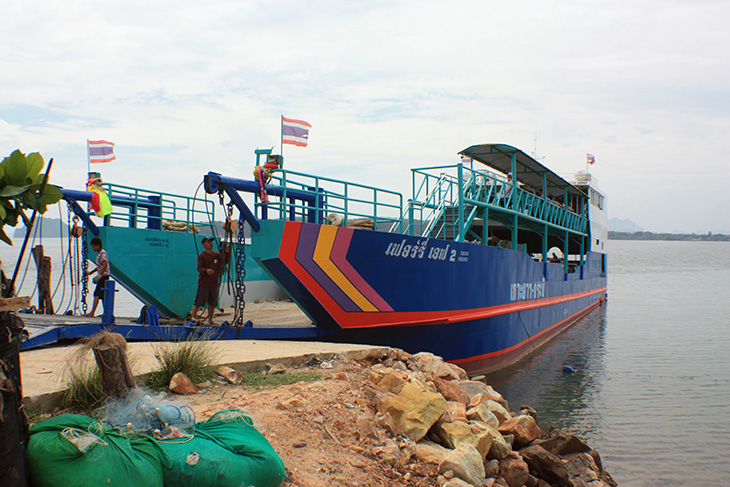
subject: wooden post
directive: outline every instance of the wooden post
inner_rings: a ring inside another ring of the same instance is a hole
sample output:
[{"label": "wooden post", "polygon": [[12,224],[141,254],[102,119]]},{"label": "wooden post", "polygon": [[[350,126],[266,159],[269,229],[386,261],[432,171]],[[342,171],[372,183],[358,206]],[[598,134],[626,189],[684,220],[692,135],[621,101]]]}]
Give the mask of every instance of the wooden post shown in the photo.
[{"label": "wooden post", "polygon": [[126,355],[127,343],[121,334],[103,332],[91,337],[88,344],[93,351],[100,373],[101,384],[103,393],[110,397],[126,397],[130,389],[136,388],[136,383],[131,371]]},{"label": "wooden post", "polygon": [[48,314],[54,314],[54,309],[51,297],[51,257],[44,257],[44,250],[42,245],[38,245],[31,250],[37,267],[38,297],[38,309],[39,313]]}]

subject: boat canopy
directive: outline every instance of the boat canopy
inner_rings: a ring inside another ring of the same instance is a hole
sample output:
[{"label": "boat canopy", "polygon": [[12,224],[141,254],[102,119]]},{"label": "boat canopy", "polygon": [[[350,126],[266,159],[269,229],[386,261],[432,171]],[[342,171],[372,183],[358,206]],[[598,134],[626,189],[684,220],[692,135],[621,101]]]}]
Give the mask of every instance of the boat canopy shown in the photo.
[{"label": "boat canopy", "polygon": [[[562,197],[567,189],[567,195],[588,198],[585,193],[519,149],[505,144],[481,144],[472,146],[458,153],[461,155],[470,158],[505,174],[509,173],[516,169],[517,180],[536,189],[543,189],[543,177],[545,180],[547,195],[554,197]],[[513,169],[512,160],[514,155],[516,166]]]}]

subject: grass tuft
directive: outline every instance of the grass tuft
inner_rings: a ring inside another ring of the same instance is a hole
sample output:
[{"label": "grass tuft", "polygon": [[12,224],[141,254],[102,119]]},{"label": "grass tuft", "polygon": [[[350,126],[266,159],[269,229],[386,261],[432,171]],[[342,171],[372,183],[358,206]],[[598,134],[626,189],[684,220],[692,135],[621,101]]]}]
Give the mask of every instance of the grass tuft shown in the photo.
[{"label": "grass tuft", "polygon": [[211,377],[215,374],[215,369],[220,353],[217,343],[213,341],[192,339],[178,342],[164,342],[154,346],[154,355],[158,362],[159,368],[149,374],[146,380],[147,386],[160,390],[167,389],[172,378],[177,372],[182,372],[195,384],[202,382]]},{"label": "grass tuft", "polygon": [[77,409],[90,412],[95,410],[102,406],[106,399],[106,396],[102,390],[99,371],[95,363],[78,361],[70,364],[67,369],[68,377],[67,382],[68,388],[63,392],[60,403],[61,407],[65,409]]},{"label": "grass tuft", "polygon": [[313,382],[321,379],[323,374],[316,372],[288,372],[281,374],[269,374],[265,375],[257,372],[243,372],[243,385],[266,388],[292,384],[299,382]]}]

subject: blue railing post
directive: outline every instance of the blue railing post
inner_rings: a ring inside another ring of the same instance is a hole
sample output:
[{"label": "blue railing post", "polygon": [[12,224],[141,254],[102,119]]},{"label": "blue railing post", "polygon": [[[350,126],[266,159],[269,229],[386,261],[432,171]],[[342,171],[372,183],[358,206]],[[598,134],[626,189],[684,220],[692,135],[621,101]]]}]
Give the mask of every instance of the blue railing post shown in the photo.
[{"label": "blue railing post", "polygon": [[162,201],[161,196],[154,196],[148,196],[148,199],[151,205],[148,209],[148,213],[147,228],[155,230],[162,230]]},{"label": "blue railing post", "polygon": [[117,292],[115,289],[115,280],[109,279],[106,283],[104,291],[102,322],[103,325],[114,325],[115,323],[114,311],[115,293]]}]

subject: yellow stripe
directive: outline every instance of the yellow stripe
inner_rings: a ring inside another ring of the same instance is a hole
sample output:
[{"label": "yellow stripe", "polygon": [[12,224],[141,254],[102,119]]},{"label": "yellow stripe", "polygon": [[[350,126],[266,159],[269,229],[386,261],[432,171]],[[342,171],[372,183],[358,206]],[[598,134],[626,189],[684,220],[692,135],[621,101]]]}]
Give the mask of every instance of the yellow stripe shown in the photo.
[{"label": "yellow stripe", "polygon": [[379,311],[367,298],[362,295],[329,258],[330,253],[333,247],[338,227],[321,225],[313,257],[314,261],[351,300],[364,311]]}]

